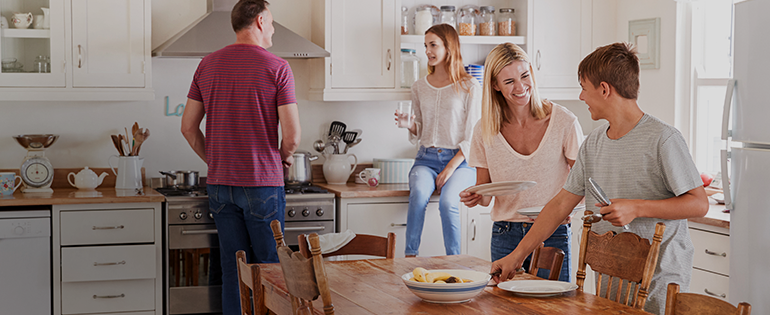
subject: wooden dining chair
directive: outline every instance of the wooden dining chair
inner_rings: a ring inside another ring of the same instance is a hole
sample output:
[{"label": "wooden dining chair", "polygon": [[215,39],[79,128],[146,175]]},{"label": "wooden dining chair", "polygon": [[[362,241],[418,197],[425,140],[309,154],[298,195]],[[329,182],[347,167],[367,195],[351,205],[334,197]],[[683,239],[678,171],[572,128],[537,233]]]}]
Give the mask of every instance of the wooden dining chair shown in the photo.
[{"label": "wooden dining chair", "polygon": [[[333,252],[322,254],[322,257],[329,257],[343,255],[366,255],[382,257],[390,259],[395,257],[396,234],[390,231],[386,237],[383,237],[374,235],[358,234],[347,244]],[[309,258],[311,257],[310,251],[305,234],[299,234],[298,239],[299,249],[303,256]]]},{"label": "wooden dining chair", "polygon": [[679,284],[673,283],[669,283],[667,289],[667,295],[665,311],[665,315],[685,315],[689,314],[708,315],[750,315],[751,311],[751,304],[744,302],[739,303],[737,307],[721,299],[700,294],[692,293],[679,293]]},{"label": "wooden dining chair", "polygon": [[[596,295],[601,296],[602,291],[605,291],[604,297],[612,300],[611,293],[616,282],[617,284],[614,301],[639,309],[643,308],[649,293],[648,289],[654,272],[658,263],[659,252],[665,225],[660,222],[656,224],[652,244],[647,240],[633,233],[626,232],[618,234],[610,231],[600,235],[591,230],[592,223],[584,222],[578,263],[577,280],[578,290],[582,291],[586,273],[586,265],[596,272],[597,280]],[[604,274],[608,277],[606,285],[602,278]],[[586,210],[584,215],[590,215],[594,212]],[[625,283],[625,292],[623,289]]]},{"label": "wooden dining chair", "polygon": [[275,220],[270,223],[277,246],[278,255],[288,293],[291,297],[293,314],[313,314],[312,300],[316,299],[320,296],[323,303],[323,310],[325,315],[334,315],[334,308],[331,298],[331,292],[329,288],[320,248],[320,242],[317,234],[313,233],[309,235],[311,258],[306,258],[299,252],[293,252],[283,241],[283,235],[281,231],[281,226],[279,221]]},{"label": "wooden dining chair", "polygon": [[236,251],[237,265],[237,270],[239,281],[241,311],[241,315],[259,315],[266,314],[267,310],[264,303],[264,295],[262,289],[260,274],[260,269],[258,264],[247,264],[246,253],[242,250]]},{"label": "wooden dining chair", "polygon": [[560,272],[563,264],[565,254],[563,250],[555,247],[544,247],[544,243],[542,243],[533,251],[529,268],[529,274],[537,276],[538,270],[541,268],[550,270],[548,280],[558,280],[560,276]]}]

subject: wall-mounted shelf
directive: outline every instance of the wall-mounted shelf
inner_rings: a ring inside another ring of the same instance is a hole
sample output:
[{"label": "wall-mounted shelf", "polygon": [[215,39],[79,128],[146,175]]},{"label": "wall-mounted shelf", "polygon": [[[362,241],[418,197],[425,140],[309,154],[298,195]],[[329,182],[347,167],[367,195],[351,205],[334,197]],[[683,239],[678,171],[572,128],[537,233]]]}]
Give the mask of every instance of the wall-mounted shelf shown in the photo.
[{"label": "wall-mounted shelf", "polygon": [[2,37],[7,38],[50,38],[50,29],[12,29],[2,29]]},{"label": "wall-mounted shelf", "polygon": [[[521,45],[526,44],[526,36],[460,36],[460,44],[486,44],[495,45],[506,42],[510,42],[514,44]],[[424,43],[424,35],[401,35],[401,43]]]}]

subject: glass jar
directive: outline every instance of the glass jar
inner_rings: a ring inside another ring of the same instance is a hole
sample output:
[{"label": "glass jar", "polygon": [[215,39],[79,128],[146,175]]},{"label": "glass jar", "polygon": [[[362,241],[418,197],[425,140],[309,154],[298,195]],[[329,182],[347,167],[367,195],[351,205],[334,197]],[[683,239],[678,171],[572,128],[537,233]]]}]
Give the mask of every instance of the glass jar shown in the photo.
[{"label": "glass jar", "polygon": [[50,62],[48,57],[40,55],[35,58],[33,65],[33,71],[39,73],[49,73],[50,71]]},{"label": "glass jar", "polygon": [[497,32],[499,36],[516,36],[516,20],[513,8],[501,8],[497,17],[498,25],[498,30]]},{"label": "glass jar", "polygon": [[458,34],[462,36],[473,36],[476,34],[477,22],[477,15],[478,10],[474,7],[470,6],[466,6],[461,8],[457,16],[457,26]]},{"label": "glass jar", "polygon": [[478,19],[478,27],[479,35],[486,36],[492,36],[496,35],[496,21],[494,12],[495,10],[494,6],[481,6],[480,9],[480,15]]},{"label": "glass jar", "polygon": [[432,5],[421,5],[415,8],[414,19],[414,35],[424,35],[427,30],[432,26],[436,24],[438,20],[439,9]]},{"label": "glass jar", "polygon": [[456,30],[456,20],[455,16],[456,16],[455,6],[451,5],[447,5],[445,6],[441,6],[441,11],[439,17],[438,23],[441,24],[448,24],[455,28]]},{"label": "glass jar", "polygon": [[402,6],[401,11],[401,35],[408,35],[409,33],[408,11],[408,7]]},{"label": "glass jar", "polygon": [[416,49],[401,49],[401,88],[411,88],[415,81],[419,80],[420,66],[420,61],[416,54]]}]

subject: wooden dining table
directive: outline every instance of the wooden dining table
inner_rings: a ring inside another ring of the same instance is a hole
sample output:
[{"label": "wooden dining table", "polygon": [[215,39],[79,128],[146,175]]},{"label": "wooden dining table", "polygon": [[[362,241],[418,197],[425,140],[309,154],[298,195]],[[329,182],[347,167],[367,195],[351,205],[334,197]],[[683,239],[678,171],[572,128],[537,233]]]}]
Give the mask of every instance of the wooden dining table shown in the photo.
[{"label": "wooden dining table", "polygon": [[[335,314],[473,314],[650,314],[645,312],[589,293],[576,290],[549,297],[532,297],[520,296],[492,285],[485,288],[485,290],[468,302],[445,304],[425,302],[411,292],[404,284],[401,276],[417,267],[428,269],[465,269],[490,272],[491,262],[468,255],[448,256],[420,257],[388,259],[372,259],[337,261],[325,261],[324,263],[334,306]],[[260,264],[260,273],[263,290],[264,305],[276,314],[291,314],[291,301],[287,292],[280,264]],[[514,280],[522,280],[543,279],[527,274],[515,275]],[[323,314],[320,299],[313,303],[317,314]]]}]

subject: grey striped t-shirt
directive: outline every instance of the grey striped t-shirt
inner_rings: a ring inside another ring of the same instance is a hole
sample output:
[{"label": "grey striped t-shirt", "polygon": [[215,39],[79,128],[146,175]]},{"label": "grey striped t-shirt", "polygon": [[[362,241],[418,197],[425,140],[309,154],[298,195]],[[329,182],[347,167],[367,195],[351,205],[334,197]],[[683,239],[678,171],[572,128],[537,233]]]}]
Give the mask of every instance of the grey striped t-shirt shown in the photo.
[{"label": "grey striped t-shirt", "polygon": [[[593,205],[597,202],[591,195],[585,193],[589,177],[596,181],[609,198],[660,200],[677,196],[702,185],[702,181],[689,153],[687,146],[680,132],[673,127],[646,113],[633,129],[621,138],[613,140],[607,136],[608,124],[598,127],[591,132],[581,146],[577,159],[563,188],[573,194],[586,196],[586,209],[598,213],[599,209]],[[629,231],[651,241],[657,221],[666,225],[661,246],[658,266],[653,277],[645,310],[657,314],[664,314],[667,284],[671,282],[678,283],[686,293],[689,289],[692,268],[693,248],[688,231],[687,220],[668,220],[653,218],[636,218],[629,225]],[[593,225],[592,230],[600,234],[610,230],[620,233],[624,232],[623,227],[616,227],[605,221],[601,221]]]}]

